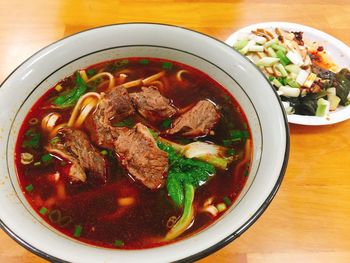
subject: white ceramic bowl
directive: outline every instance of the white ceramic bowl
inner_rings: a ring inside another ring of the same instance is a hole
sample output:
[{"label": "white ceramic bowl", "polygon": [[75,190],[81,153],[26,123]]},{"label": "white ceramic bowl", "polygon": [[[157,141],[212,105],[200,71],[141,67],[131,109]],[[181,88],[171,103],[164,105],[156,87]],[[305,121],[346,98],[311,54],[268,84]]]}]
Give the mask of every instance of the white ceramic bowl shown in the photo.
[{"label": "white ceramic bowl", "polygon": [[[347,67],[345,68],[350,68],[350,49],[346,44],[324,32],[311,27],[294,23],[280,22],[265,22],[263,23],[253,24],[242,28],[236,31],[226,39],[226,43],[231,46],[243,35],[249,34],[253,29],[262,28],[273,30],[277,27],[289,31],[300,31],[304,33],[303,38],[309,41],[314,41],[324,48],[329,55],[340,68]],[[350,118],[350,106],[345,107],[341,106],[336,111],[330,112],[329,116],[325,117],[307,116],[294,114],[292,115],[288,115],[288,121],[291,123],[305,125],[329,125],[344,121]]]},{"label": "white ceramic bowl", "polygon": [[[88,262],[166,262],[194,260],[207,255],[229,243],[244,232],[263,212],[271,201],[280,185],[286,168],[289,152],[289,133],[287,120],[277,94],[266,79],[255,66],[224,43],[202,34],[175,26],[135,23],[106,26],[82,32],[61,40],[39,51],[18,67],[3,83],[0,90],[0,208],[1,227],[16,241],[33,252],[51,261]],[[19,187],[14,165],[14,147],[19,128],[27,112],[38,98],[55,83],[76,70],[101,61],[126,57],[143,57],[143,56],[167,59],[187,64],[205,72],[229,90],[240,104],[246,114],[252,132],[254,153],[248,181],[238,199],[230,210],[214,224],[203,231],[179,242],[161,247],[141,250],[123,250],[99,248],[69,238],[58,232],[40,218],[30,207]]]}]

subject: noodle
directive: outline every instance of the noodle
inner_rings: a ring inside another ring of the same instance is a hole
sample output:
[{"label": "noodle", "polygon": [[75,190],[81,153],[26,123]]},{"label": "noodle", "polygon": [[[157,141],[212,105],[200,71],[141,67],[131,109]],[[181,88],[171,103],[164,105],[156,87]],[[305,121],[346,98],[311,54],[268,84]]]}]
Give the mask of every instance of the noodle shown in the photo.
[{"label": "noodle", "polygon": [[94,109],[98,102],[95,100],[96,101],[92,101],[85,106],[82,110],[74,125],[75,128],[79,128],[85,120],[91,111]]},{"label": "noodle", "polygon": [[81,109],[81,107],[80,107],[84,100],[88,98],[89,97],[93,96],[97,98],[99,100],[101,96],[98,93],[94,92],[90,92],[88,93],[87,93],[81,97],[79,99],[77,103],[74,108],[70,118],[68,122],[68,127],[70,127],[74,126],[74,122],[76,121],[77,117],[78,114]]},{"label": "noodle", "polygon": [[138,85],[142,84],[142,80],[140,79],[136,79],[138,80],[132,80],[134,81],[127,82],[123,84],[118,86],[118,87],[122,87],[121,86],[127,89],[128,88],[134,87],[136,86],[140,86]]},{"label": "noodle", "polygon": [[186,70],[179,70],[176,75],[176,79],[180,82],[184,81],[183,80],[182,75],[184,74],[188,74],[188,71]]},{"label": "noodle", "polygon": [[107,72],[102,72],[98,73],[92,77],[90,78],[89,79],[85,71],[86,70],[84,70],[79,71],[79,72],[82,78],[85,82],[86,83],[88,83],[94,80],[104,77],[108,77],[109,79],[109,84],[108,89],[111,89],[115,84],[114,77],[111,73]]},{"label": "noodle", "polygon": [[151,77],[148,77],[142,80],[142,84],[145,85],[147,85],[156,80],[162,77],[162,75],[163,77],[165,73],[166,72],[162,71],[158,73],[150,76]]},{"label": "noodle", "polygon": [[49,114],[42,119],[41,126],[43,131],[46,132],[51,132],[56,124],[56,123],[61,116],[60,114],[54,112]]}]

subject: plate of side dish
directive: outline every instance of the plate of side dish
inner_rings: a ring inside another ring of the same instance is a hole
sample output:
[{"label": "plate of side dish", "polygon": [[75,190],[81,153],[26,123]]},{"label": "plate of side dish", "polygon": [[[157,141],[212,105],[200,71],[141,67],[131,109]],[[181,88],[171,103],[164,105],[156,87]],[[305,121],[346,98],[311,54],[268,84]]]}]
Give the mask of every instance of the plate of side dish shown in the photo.
[{"label": "plate of side dish", "polygon": [[328,125],[347,120],[350,116],[350,76],[350,48],[344,43],[329,34],[308,26],[293,23],[281,22],[267,22],[247,26],[238,30],[227,38],[226,43],[245,56],[263,72],[280,96],[290,123],[305,125]]}]

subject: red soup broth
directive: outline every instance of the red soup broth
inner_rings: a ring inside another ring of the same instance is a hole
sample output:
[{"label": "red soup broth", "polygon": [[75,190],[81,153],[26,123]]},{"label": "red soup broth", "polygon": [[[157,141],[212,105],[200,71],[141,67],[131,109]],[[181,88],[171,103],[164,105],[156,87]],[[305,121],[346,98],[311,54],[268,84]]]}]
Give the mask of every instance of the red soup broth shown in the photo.
[{"label": "red soup broth", "polygon": [[[51,112],[59,112],[62,116],[60,122],[67,122],[73,109],[57,110],[50,107],[54,98],[61,93],[74,87],[75,81],[74,74],[62,80],[44,94],[33,106],[28,113],[20,129],[15,150],[15,157],[18,179],[24,195],[34,210],[51,226],[65,235],[89,244],[108,248],[129,249],[140,249],[161,246],[193,235],[213,224],[235,201],[246,183],[250,161],[246,162],[240,169],[236,168],[245,154],[245,145],[247,141],[251,144],[249,127],[245,115],[237,102],[225,88],[202,72],[189,66],[175,62],[151,58],[125,58],[127,59],[108,61],[93,65],[85,69],[89,76],[101,71],[108,71],[117,77],[122,71],[132,80],[141,79],[164,70],[166,75],[161,79],[163,86],[159,91],[179,108],[185,107],[206,98],[220,107],[221,119],[215,127],[213,135],[194,139],[226,146],[239,158],[231,163],[226,170],[216,169],[216,174],[205,184],[196,189],[194,202],[195,216],[191,225],[182,235],[170,241],[164,241],[164,237],[169,230],[169,218],[179,218],[183,212],[172,201],[168,194],[166,184],[163,188],[153,191],[147,189],[129,176],[125,169],[120,166],[112,151],[97,147],[106,157],[109,167],[109,178],[106,184],[95,184],[92,180],[82,183],[70,182],[67,172],[70,163],[59,156],[50,154],[45,150],[48,140],[41,128],[41,119]],[[227,208],[215,216],[203,210],[203,205],[210,198],[213,205],[224,203]],[[231,131],[240,131],[247,135],[242,139],[229,141]],[[26,165],[21,162],[22,153],[30,153],[33,157],[33,161]],[[131,123],[143,122],[147,127],[148,121],[136,114],[131,117]],[[93,83],[91,89],[99,92],[105,87],[101,80]],[[176,137],[179,143],[190,143],[192,139]],[[152,126],[160,131],[165,130],[161,122]],[[185,70],[180,82],[176,77],[179,70]],[[140,86],[129,90],[136,93]]]}]

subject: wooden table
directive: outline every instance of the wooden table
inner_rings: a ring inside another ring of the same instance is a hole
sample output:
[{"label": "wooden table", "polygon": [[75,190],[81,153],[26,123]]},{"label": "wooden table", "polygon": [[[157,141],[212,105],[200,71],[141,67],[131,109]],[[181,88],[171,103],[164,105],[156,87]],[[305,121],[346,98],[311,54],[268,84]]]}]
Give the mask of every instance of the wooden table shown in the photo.
[{"label": "wooden table", "polygon": [[[204,262],[247,262],[251,263],[266,262],[350,262],[350,120],[339,124],[323,127],[305,127],[291,124],[291,153],[287,172],[281,188],[270,206],[258,221],[240,238],[214,254],[200,261]],[[122,22],[141,21],[167,23],[183,26],[208,34],[222,40],[226,39],[230,33],[243,26],[253,23],[267,21],[284,21],[300,23],[323,30],[350,45],[350,0],[311,0],[307,1],[297,0],[290,1],[272,0],[244,0],[240,1],[220,0],[215,1],[205,0],[198,1],[174,0],[120,1],[116,0],[104,1],[51,0],[47,1],[0,0],[0,83],[22,61],[39,49],[63,37],[81,30],[102,25]],[[0,236],[0,262],[46,262],[33,254],[23,248],[1,231]]]}]

